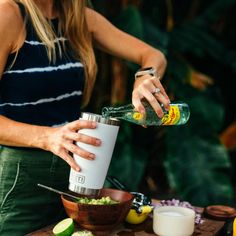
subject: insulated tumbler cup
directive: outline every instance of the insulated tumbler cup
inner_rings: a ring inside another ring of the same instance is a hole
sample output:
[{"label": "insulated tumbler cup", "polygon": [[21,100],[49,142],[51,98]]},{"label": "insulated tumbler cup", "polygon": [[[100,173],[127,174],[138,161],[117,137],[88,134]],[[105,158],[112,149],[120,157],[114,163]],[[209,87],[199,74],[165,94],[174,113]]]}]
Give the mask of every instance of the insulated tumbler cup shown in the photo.
[{"label": "insulated tumbler cup", "polygon": [[91,113],[82,113],[81,118],[79,119],[85,120],[96,121],[98,126],[94,129],[82,129],[77,132],[93,137],[99,138],[102,142],[100,146],[95,146],[79,142],[76,143],[79,147],[85,150],[95,154],[95,160],[88,160],[79,156],[74,154],[73,156],[76,162],[81,167],[81,171],[77,172],[71,168],[69,182],[69,190],[77,193],[83,195],[91,195],[96,196],[103,187],[109,166],[114,148],[119,128],[119,120],[112,118],[105,118],[100,115],[95,114]]}]

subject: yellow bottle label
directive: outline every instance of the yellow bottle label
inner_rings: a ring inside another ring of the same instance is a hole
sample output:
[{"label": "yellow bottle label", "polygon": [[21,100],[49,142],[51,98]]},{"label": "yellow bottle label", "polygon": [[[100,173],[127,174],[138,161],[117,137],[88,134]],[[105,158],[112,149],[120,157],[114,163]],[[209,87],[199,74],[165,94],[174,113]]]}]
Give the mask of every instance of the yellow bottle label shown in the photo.
[{"label": "yellow bottle label", "polygon": [[138,112],[134,112],[133,115],[133,119],[139,121],[143,119],[143,114],[142,114]]},{"label": "yellow bottle label", "polygon": [[165,114],[162,119],[162,125],[175,125],[180,119],[180,111],[178,106],[176,105],[171,105],[168,114]]}]

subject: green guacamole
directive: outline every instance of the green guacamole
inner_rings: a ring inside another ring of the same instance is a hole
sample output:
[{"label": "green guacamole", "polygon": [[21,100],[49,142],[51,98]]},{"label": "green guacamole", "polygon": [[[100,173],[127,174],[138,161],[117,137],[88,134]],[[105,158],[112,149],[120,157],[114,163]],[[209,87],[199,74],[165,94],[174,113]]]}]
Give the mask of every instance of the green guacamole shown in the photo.
[{"label": "green guacamole", "polygon": [[108,196],[107,197],[103,197],[99,199],[91,199],[86,197],[80,198],[79,197],[77,202],[80,203],[84,204],[99,205],[107,205],[118,204],[119,202],[112,199]]}]

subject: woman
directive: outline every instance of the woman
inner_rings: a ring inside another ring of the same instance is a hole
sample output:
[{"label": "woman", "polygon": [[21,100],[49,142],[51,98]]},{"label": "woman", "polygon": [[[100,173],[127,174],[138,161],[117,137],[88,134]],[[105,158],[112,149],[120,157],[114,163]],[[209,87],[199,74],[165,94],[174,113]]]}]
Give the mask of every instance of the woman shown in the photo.
[{"label": "woman", "polygon": [[74,145],[75,140],[97,146],[101,145],[101,140],[83,135],[79,135],[77,131],[84,128],[95,129],[97,123],[78,120],[81,105],[85,106],[88,102],[91,95],[96,74],[96,64],[92,44],[111,54],[139,64],[141,68],[152,67],[152,71],[148,69],[141,70],[136,77],[131,101],[138,111],[145,112],[140,99],[148,100],[159,116],[163,115],[160,103],[164,104],[165,108],[169,109],[169,100],[158,78],[153,75],[153,70],[158,71],[158,76],[162,77],[166,64],[163,54],[159,51],[117,29],[98,13],[86,7],[85,0],[76,1],[70,0],[22,0],[18,1],[8,0],[0,0],[0,7],[0,146],[0,177],[1,181],[0,190],[0,235],[22,235],[58,220],[62,217],[63,211],[59,199],[52,193],[39,189],[36,184],[40,182],[61,189],[66,189],[68,185],[69,167],[80,172],[80,168],[75,162],[70,154],[74,153],[91,160],[95,158],[94,154],[85,151]]}]

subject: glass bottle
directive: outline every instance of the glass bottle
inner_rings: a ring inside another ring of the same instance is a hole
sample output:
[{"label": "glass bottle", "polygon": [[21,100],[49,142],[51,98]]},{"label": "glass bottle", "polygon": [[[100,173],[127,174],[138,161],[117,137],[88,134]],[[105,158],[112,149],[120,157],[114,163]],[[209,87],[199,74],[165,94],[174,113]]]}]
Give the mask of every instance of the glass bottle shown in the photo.
[{"label": "glass bottle", "polygon": [[146,111],[145,114],[143,114],[135,110],[134,106],[131,104],[126,105],[118,107],[104,107],[102,110],[102,116],[106,118],[116,118],[121,119],[140,125],[150,126],[173,125],[182,125],[186,123],[188,121],[190,114],[189,106],[185,103],[178,101],[179,102],[174,102],[170,103],[170,107],[169,111],[166,111],[162,105],[162,107],[164,114],[163,118],[159,118],[149,103],[145,102],[143,102]]}]

